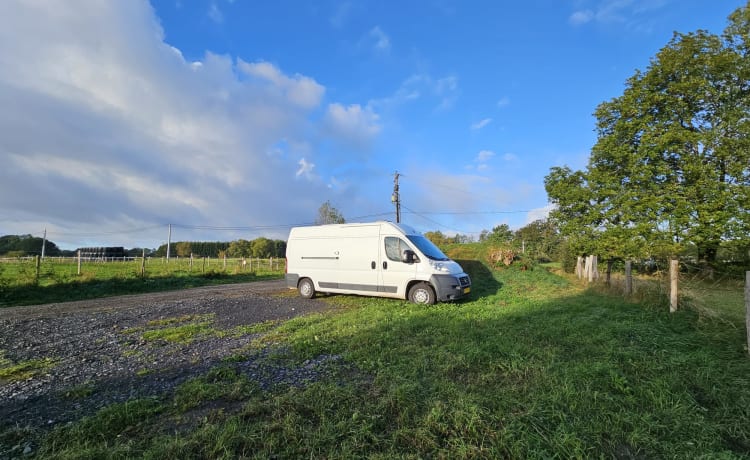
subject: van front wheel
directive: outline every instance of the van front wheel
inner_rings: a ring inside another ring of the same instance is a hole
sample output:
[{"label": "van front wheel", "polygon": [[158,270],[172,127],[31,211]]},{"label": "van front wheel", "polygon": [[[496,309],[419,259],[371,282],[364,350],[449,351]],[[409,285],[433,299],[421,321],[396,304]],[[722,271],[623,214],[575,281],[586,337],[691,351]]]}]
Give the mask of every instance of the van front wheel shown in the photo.
[{"label": "van front wheel", "polygon": [[431,305],[435,303],[436,299],[435,294],[432,288],[429,284],[425,283],[418,283],[411,287],[409,291],[408,297],[410,301],[418,304]]},{"label": "van front wheel", "polygon": [[310,299],[315,296],[315,290],[313,282],[308,278],[304,278],[298,282],[298,289],[299,293],[303,298]]}]

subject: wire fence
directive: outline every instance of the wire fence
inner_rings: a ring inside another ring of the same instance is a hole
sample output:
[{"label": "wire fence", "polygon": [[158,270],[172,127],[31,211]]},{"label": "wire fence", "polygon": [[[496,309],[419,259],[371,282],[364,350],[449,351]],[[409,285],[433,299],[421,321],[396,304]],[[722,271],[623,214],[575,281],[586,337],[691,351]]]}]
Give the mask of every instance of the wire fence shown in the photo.
[{"label": "wire fence", "polygon": [[287,266],[284,258],[220,258],[198,257],[172,257],[168,260],[164,257],[103,257],[99,258],[57,257],[46,257],[42,259],[37,257],[0,258],[0,287],[8,287],[30,285],[46,286],[81,281],[115,279],[144,278],[161,278],[171,276],[199,275],[264,274],[282,274]]}]

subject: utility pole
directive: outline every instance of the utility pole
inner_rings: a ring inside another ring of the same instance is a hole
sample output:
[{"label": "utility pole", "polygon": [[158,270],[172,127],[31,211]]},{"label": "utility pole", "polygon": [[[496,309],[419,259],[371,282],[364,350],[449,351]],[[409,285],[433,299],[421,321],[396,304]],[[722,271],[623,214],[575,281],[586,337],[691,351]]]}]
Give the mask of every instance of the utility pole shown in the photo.
[{"label": "utility pole", "polygon": [[398,181],[400,174],[396,171],[394,174],[394,190],[391,199],[394,204],[395,204],[396,208],[396,223],[400,223],[401,219],[400,218],[401,213],[400,210],[400,206],[399,185]]},{"label": "utility pole", "polygon": [[43,242],[41,252],[41,259],[44,260],[45,256],[46,238],[46,227],[44,230]]},{"label": "utility pole", "polygon": [[171,238],[172,228],[171,224],[168,224],[168,237],[167,246],[166,257],[166,261],[169,262],[170,254],[170,248]]}]

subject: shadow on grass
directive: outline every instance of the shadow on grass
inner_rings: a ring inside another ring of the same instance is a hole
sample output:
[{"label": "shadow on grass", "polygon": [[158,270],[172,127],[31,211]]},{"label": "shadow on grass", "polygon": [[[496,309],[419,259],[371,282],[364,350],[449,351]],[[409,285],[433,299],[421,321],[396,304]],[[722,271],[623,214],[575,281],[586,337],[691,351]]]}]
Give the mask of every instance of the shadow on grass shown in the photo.
[{"label": "shadow on grass", "polygon": [[208,272],[203,274],[173,275],[158,277],[136,278],[123,278],[97,279],[44,286],[29,285],[6,287],[0,289],[0,308],[16,306],[63,302],[101,298],[121,295],[147,293],[176,290],[205,286],[248,282],[264,280],[279,279],[282,275],[270,274],[263,274],[259,275],[254,273],[230,274],[215,272]]},{"label": "shadow on grass", "polygon": [[475,299],[484,297],[494,295],[502,288],[502,283],[494,277],[492,271],[484,264],[477,260],[456,260],[470,277],[472,281],[472,290],[470,299]]}]

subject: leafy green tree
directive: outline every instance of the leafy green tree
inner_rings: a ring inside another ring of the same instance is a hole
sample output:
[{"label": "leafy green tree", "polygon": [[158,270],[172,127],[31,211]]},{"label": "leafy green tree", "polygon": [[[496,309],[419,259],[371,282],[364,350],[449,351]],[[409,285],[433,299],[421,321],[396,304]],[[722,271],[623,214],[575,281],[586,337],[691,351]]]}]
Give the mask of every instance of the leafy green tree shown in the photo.
[{"label": "leafy green tree", "polygon": [[267,238],[263,237],[259,237],[251,242],[251,249],[253,257],[266,258],[272,256],[274,253],[274,245],[273,241]]},{"label": "leafy green tree", "polygon": [[552,214],[575,248],[613,257],[677,254],[690,245],[696,247],[699,259],[708,266],[715,264],[717,252],[723,241],[748,238],[750,231],[750,117],[750,82],[748,46],[748,7],[743,7],[734,12],[723,38],[702,31],[677,35],[653,58],[646,72],[638,72],[628,80],[624,94],[600,105],[596,111],[598,137],[586,171],[572,171],[568,168],[554,168],[545,180],[548,195],[557,208]]},{"label": "leafy green tree", "polygon": [[274,240],[274,257],[277,257],[282,258],[286,256],[286,248],[287,244],[286,241],[282,240]]},{"label": "leafy green tree", "polygon": [[512,241],[514,237],[514,233],[507,224],[501,224],[494,227],[491,232],[483,231],[480,235],[480,242],[503,243],[508,243]]},{"label": "leafy green tree", "polygon": [[515,231],[515,239],[522,242],[522,247],[528,257],[537,260],[554,260],[558,259],[560,246],[562,242],[562,238],[553,221],[546,219],[541,219],[532,222],[521,228]]},{"label": "leafy green tree", "polygon": [[429,231],[424,233],[424,236],[437,246],[442,247],[449,242],[448,239],[441,231],[437,230],[438,231]]},{"label": "leafy green tree", "polygon": [[22,254],[23,256],[34,255],[41,255],[43,243],[45,250],[45,255],[53,257],[61,255],[61,251],[55,243],[36,236],[28,235],[7,235],[0,237],[0,255],[11,253],[16,254]]},{"label": "leafy green tree", "polygon": [[192,252],[192,244],[189,242],[176,242],[173,246],[174,254],[180,257],[189,257]]},{"label": "leafy green tree", "polygon": [[327,201],[321,205],[318,211],[318,215],[315,221],[315,225],[334,224],[341,224],[345,223],[345,219],[338,209],[331,205],[330,201]]},{"label": "leafy green tree", "polygon": [[243,239],[239,239],[230,243],[227,252],[228,256],[236,258],[245,257],[253,257],[251,242]]}]

